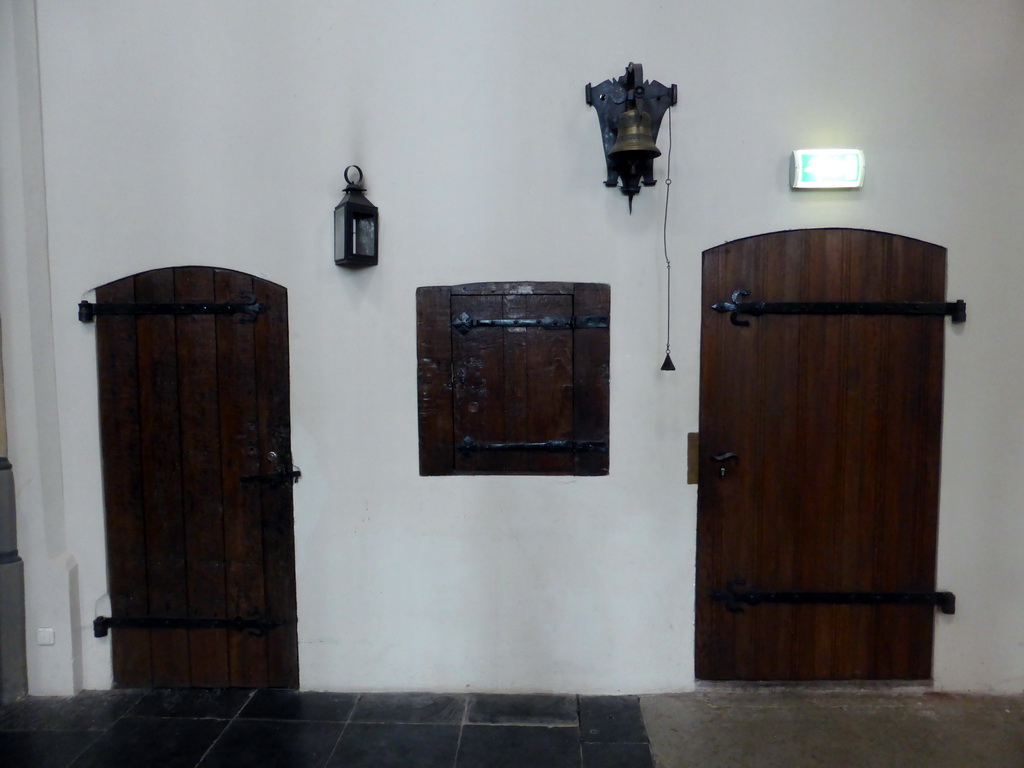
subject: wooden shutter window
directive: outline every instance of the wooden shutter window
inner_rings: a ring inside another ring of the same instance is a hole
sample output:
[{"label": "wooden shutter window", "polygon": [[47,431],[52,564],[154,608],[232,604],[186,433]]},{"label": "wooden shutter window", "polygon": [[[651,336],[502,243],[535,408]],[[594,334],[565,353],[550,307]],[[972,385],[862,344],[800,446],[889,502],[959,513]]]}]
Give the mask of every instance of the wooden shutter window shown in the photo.
[{"label": "wooden shutter window", "polygon": [[483,474],[603,475],[608,473],[609,354],[610,290],[608,285],[584,283],[480,283],[455,286],[422,287],[417,290],[420,475]]}]

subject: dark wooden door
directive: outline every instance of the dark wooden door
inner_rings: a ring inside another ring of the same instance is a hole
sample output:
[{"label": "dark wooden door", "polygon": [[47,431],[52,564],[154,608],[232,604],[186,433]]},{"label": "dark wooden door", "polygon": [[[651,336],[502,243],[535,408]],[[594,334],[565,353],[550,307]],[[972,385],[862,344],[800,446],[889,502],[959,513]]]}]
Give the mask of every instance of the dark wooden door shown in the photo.
[{"label": "dark wooden door", "polygon": [[261,617],[280,623],[261,636],[257,629],[205,628],[113,628],[113,680],[120,687],[298,687],[292,498],[291,483],[254,479],[291,467],[287,300],[285,288],[240,272],[202,267],[154,269],[97,288],[97,304],[237,303],[250,294],[266,311],[254,316],[199,314],[122,314],[96,317],[109,585],[113,618],[218,619]]},{"label": "dark wooden door", "polygon": [[[822,229],[781,232],[728,243],[704,252],[700,404],[696,670],[698,678],[759,680],[926,679],[931,677],[934,608],[926,605],[755,605],[734,613],[710,594],[726,590],[730,581],[740,590],[910,592],[934,591],[942,397],[943,317],[771,315],[749,318],[749,327],[732,324],[730,315],[709,309],[741,289],[750,291],[749,301],[783,302],[818,301],[945,301],[945,249],[901,236],[857,230]],[[713,456],[729,452],[737,457],[715,462]]]}]

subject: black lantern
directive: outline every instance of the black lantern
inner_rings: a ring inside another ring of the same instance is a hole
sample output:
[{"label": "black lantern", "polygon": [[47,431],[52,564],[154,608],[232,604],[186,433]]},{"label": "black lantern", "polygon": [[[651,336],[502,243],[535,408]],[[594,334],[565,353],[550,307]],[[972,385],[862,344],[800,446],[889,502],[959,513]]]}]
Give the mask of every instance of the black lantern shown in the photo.
[{"label": "black lantern", "polygon": [[667,110],[677,102],[677,85],[666,86],[656,81],[644,81],[642,64],[629,63],[625,75],[615,80],[607,80],[595,86],[587,85],[585,93],[587,104],[595,107],[599,120],[606,162],[607,177],[604,183],[609,187],[617,187],[621,178],[621,192],[628,196],[630,213],[633,198],[643,186],[653,186],[656,182],[653,175],[653,160],[662,154],[655,144],[662,119]]},{"label": "black lantern", "polygon": [[[366,190],[361,185],[363,178],[362,170],[354,164],[345,168],[344,177],[347,183],[344,196],[334,211],[335,241],[335,264],[341,266],[373,266],[378,264],[378,246],[379,242],[378,209],[363,194]],[[355,180],[349,177],[353,169],[358,176]]]}]

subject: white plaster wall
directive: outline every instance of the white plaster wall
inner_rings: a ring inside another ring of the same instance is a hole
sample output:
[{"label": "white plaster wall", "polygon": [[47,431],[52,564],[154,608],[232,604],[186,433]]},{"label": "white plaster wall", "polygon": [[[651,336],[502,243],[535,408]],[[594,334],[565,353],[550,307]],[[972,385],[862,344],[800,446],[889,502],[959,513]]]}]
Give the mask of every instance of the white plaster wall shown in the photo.
[{"label": "white plaster wall", "polygon": [[[940,689],[1021,691],[1024,682],[1024,562],[1017,552],[1024,537],[1020,334],[1010,305],[1023,281],[1024,101],[1018,82],[1024,67],[1024,8],[1017,0],[867,0],[857,3],[811,0],[576,3],[382,0],[377,2],[37,0],[53,336],[67,550],[77,563],[84,686],[110,685],[109,646],[88,632],[106,592],[93,329],[75,320],[75,304],[95,286],[140,270],[177,264],[209,264],[245,270],[284,284],[290,291],[294,455],[304,474],[295,494],[301,680],[304,688],[345,690],[660,691],[692,688],[695,491],[685,484],[685,433],[696,429],[700,252],[723,241],[767,231],[809,226],[851,226],[898,232],[949,248],[949,294],[969,301],[969,323],[948,332],[939,584],[958,593],[958,614],[938,620],[935,674]],[[580,280],[612,284],[611,475],[605,478],[501,477],[420,478],[417,469],[414,288],[480,280]],[[641,192],[629,217],[624,197],[605,188],[596,116],[583,100],[583,84],[621,75],[630,60],[643,62],[647,77],[678,84],[669,243],[673,260],[673,355],[678,372],[662,373],[665,276],[660,242],[665,186]],[[333,267],[331,215],[347,164],[359,163],[382,218],[381,266],[353,273]],[[794,194],[786,186],[787,152],[808,145],[854,145],[867,152],[867,186],[859,192]],[[75,604],[34,578],[28,589],[33,605]],[[26,563],[52,555],[40,533],[21,544]]]}]

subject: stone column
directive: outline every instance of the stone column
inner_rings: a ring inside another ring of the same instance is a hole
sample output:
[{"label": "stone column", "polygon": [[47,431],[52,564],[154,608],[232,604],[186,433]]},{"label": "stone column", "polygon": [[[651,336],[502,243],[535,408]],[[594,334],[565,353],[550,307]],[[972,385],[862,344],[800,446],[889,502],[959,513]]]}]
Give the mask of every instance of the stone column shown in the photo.
[{"label": "stone column", "polygon": [[0,338],[0,704],[11,702],[27,694],[25,615],[24,566],[17,549],[17,534],[14,483],[12,467],[8,457],[2,354],[2,338]]}]

